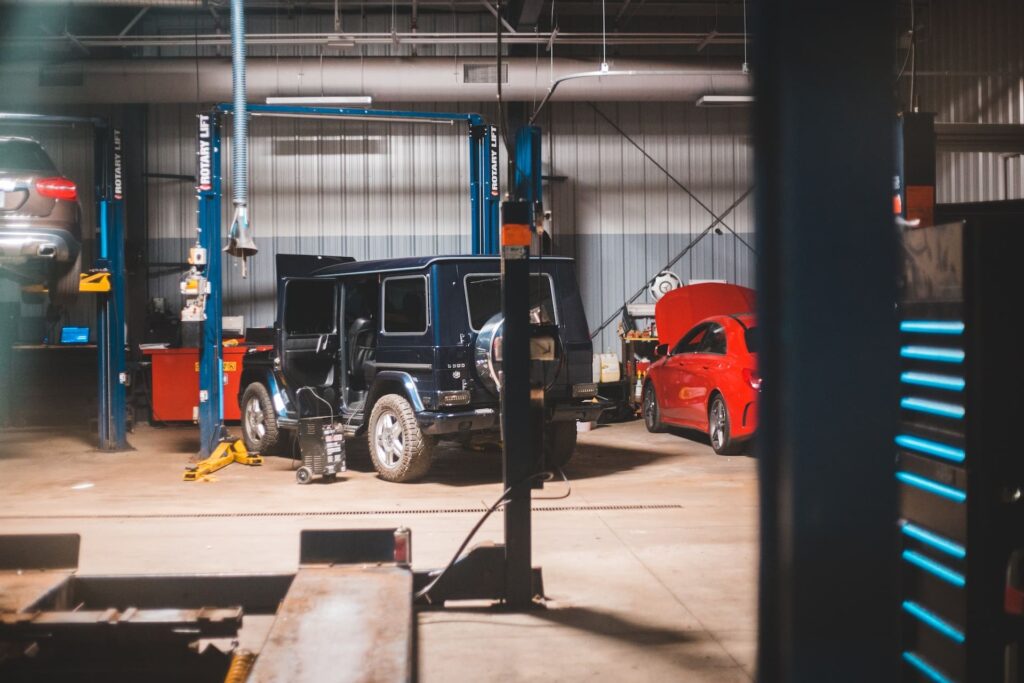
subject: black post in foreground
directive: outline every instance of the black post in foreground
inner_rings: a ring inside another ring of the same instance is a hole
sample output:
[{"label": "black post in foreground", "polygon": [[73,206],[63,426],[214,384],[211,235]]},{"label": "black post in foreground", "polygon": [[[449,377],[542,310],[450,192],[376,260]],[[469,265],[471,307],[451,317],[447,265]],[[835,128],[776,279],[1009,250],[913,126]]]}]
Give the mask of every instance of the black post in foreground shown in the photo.
[{"label": "black post in foreground", "polygon": [[899,351],[896,312],[897,234],[892,213],[894,100],[892,84],[895,56],[894,3],[875,0],[847,3],[776,0],[751,4],[758,14],[753,30],[755,99],[754,122],[757,215],[759,359],[765,390],[758,410],[761,507],[761,552],[758,681],[898,681],[897,492],[894,463]]},{"label": "black post in foreground", "polygon": [[502,311],[504,322],[501,353],[502,357],[501,422],[503,442],[503,468],[504,486],[511,489],[505,510],[506,602],[513,609],[525,608],[532,603],[533,592],[531,537],[531,484],[529,479],[534,470],[536,433],[530,417],[530,386],[529,255],[532,233],[529,226],[531,205],[525,202],[504,202],[502,208],[501,258],[502,270]]}]

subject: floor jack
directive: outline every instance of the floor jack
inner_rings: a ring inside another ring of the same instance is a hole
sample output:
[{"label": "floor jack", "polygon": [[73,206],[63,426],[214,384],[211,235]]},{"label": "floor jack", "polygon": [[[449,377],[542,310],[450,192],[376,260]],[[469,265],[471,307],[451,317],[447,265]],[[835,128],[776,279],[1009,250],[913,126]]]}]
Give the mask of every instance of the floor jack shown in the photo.
[{"label": "floor jack", "polygon": [[187,467],[183,477],[183,481],[191,481],[202,480],[207,476],[235,462],[246,465],[253,466],[263,465],[263,458],[259,455],[250,455],[241,440],[227,440],[221,442],[209,457]]}]

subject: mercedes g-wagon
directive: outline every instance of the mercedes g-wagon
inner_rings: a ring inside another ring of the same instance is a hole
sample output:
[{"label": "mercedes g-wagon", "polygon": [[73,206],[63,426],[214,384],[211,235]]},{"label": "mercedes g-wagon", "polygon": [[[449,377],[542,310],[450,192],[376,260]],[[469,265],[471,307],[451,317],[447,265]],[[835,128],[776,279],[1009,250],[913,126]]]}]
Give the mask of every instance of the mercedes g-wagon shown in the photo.
[{"label": "mercedes g-wagon", "polygon": [[[500,258],[487,256],[437,256],[357,262],[347,257],[283,255],[277,256],[277,312],[273,351],[251,351],[244,357],[240,401],[243,439],[249,451],[267,453],[304,417],[334,413],[348,438],[365,434],[373,463],[381,478],[397,482],[413,481],[427,473],[437,441],[447,438],[468,445],[500,441],[501,331]],[[544,385],[544,465],[559,468],[568,462],[576,445],[576,420],[595,420],[603,407],[594,401],[597,386],[592,383],[592,348],[572,258],[547,257],[532,259],[529,291],[531,324],[557,332],[532,352],[531,371],[536,385]]]}]

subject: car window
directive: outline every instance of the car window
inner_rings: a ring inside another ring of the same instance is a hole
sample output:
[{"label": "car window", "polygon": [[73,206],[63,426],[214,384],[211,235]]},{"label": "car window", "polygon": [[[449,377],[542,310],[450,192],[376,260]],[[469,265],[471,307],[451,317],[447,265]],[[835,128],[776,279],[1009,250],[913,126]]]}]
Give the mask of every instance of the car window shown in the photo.
[{"label": "car window", "polygon": [[[501,311],[500,274],[470,274],[465,277],[465,286],[470,325],[473,331],[479,331],[490,318]],[[552,278],[548,274],[534,273],[530,277],[530,298],[531,320],[547,323],[558,323],[553,290]]]},{"label": "car window", "polygon": [[679,341],[672,353],[674,354],[687,353],[693,353],[698,351],[708,330],[708,324],[702,324],[694,328]]},{"label": "car window", "polygon": [[748,327],[745,332],[745,341],[747,349],[749,353],[758,353],[758,343],[759,335],[756,327]]},{"label": "car window", "polygon": [[39,144],[28,140],[9,139],[0,141],[0,171],[40,171],[48,173],[56,173],[56,167],[50,158]]},{"label": "car window", "polygon": [[702,353],[719,354],[724,355],[726,352],[726,334],[723,326],[718,324],[712,324],[703,338],[698,352]]},{"label": "car window", "polygon": [[413,276],[386,279],[383,284],[383,332],[393,334],[421,334],[427,332],[427,296],[425,276]]},{"label": "car window", "polygon": [[355,320],[362,318],[376,321],[379,314],[379,295],[380,289],[378,276],[366,277],[347,278],[344,285],[345,315],[345,329],[347,330]]},{"label": "car window", "polygon": [[288,334],[297,335],[330,334],[335,332],[335,283],[331,280],[290,280],[286,283],[285,298],[285,329]]}]

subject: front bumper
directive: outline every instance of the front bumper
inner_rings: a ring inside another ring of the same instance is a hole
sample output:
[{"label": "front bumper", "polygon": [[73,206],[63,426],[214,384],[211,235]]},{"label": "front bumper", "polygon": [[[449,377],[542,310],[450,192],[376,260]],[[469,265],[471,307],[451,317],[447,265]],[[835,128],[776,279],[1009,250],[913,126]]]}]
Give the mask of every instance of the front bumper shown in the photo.
[{"label": "front bumper", "polygon": [[21,226],[10,227],[0,224],[0,259],[24,261],[30,259],[42,259],[63,262],[71,262],[77,257],[81,245],[68,230],[61,228],[40,228]]}]

